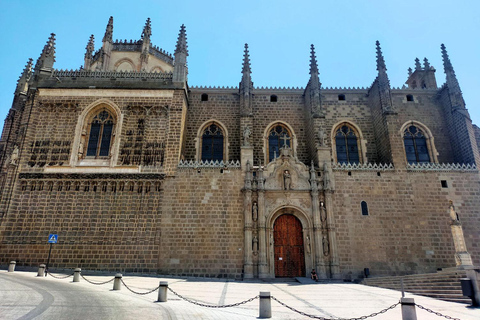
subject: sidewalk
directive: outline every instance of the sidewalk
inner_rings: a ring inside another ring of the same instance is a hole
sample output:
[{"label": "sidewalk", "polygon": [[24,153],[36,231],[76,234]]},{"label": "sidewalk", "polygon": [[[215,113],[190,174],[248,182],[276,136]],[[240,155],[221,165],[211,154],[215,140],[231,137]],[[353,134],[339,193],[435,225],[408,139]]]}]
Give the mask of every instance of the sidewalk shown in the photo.
[{"label": "sidewalk", "polygon": [[[211,308],[199,306],[183,300],[169,291],[167,303],[156,303],[158,291],[144,295],[136,295],[123,286],[120,291],[112,291],[113,283],[93,285],[81,278],[79,283],[72,283],[72,277],[64,279],[55,279],[50,275],[45,278],[38,278],[34,272],[20,272],[8,273],[2,270],[0,274],[0,319],[17,319],[29,314],[37,319],[87,319],[85,305],[76,305],[67,301],[88,299],[92,309],[97,308],[103,312],[96,313],[97,319],[108,319],[113,316],[117,319],[130,319],[138,317],[145,319],[163,318],[174,319],[254,319],[258,317],[259,299],[237,306],[226,308]],[[335,318],[356,318],[378,312],[393,305],[400,300],[400,292],[350,283],[314,284],[302,284],[295,282],[230,281],[210,279],[160,278],[136,276],[124,276],[123,281],[133,291],[146,292],[157,287],[160,281],[168,281],[169,288],[187,298],[203,304],[209,304],[214,306],[238,303],[257,296],[260,291],[270,291],[272,296],[289,306],[316,317]],[[406,297],[414,298],[416,303],[439,313],[464,320],[480,320],[480,309],[469,308],[463,304],[447,302],[425,297],[410,295],[407,292]],[[272,300],[272,319],[310,319],[293,311]],[[371,318],[377,320],[401,320],[401,308],[397,305],[395,308]],[[438,320],[443,318],[417,308],[417,316],[419,320]],[[107,281],[113,278],[113,273],[109,276],[90,276],[85,272],[84,277],[95,283]],[[49,307],[44,304],[47,295],[51,295]],[[120,312],[111,309],[113,305],[118,305]],[[68,317],[64,310],[69,310],[73,316]],[[43,304],[43,310],[36,310]],[[80,308],[77,316],[76,307]]]}]

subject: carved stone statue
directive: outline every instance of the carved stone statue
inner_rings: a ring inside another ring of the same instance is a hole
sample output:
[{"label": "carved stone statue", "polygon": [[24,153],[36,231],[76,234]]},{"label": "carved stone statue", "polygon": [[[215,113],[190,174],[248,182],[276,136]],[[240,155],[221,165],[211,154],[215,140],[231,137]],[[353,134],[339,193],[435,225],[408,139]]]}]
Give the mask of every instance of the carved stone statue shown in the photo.
[{"label": "carved stone statue", "polygon": [[284,190],[290,190],[291,186],[291,176],[289,170],[285,170],[283,175],[284,181]]},{"label": "carved stone statue", "polygon": [[246,146],[250,146],[249,139],[250,139],[251,131],[250,127],[249,126],[245,126],[243,133],[243,137],[244,141],[243,145]]},{"label": "carved stone statue", "polygon": [[328,165],[325,161],[324,166],[324,190],[330,190],[332,189],[331,186],[330,174],[328,166]]},{"label": "carved stone statue", "polygon": [[453,201],[450,201],[449,211],[450,217],[452,221],[452,223],[458,223],[459,221],[459,217],[455,210],[455,208],[453,204]]},{"label": "carved stone statue", "polygon": [[323,129],[320,129],[318,132],[319,145],[320,147],[324,147],[325,145],[325,134]]},{"label": "carved stone statue", "polygon": [[306,250],[308,255],[310,255],[311,249],[310,238],[307,234],[306,239]]},{"label": "carved stone statue", "polygon": [[323,243],[323,254],[326,256],[330,255],[329,254],[329,242],[326,236],[323,236],[322,245]]},{"label": "carved stone statue", "polygon": [[252,218],[255,223],[258,219],[258,207],[256,202],[253,203],[252,212]]},{"label": "carved stone statue", "polygon": [[10,163],[13,165],[18,165],[19,155],[19,149],[17,145],[16,144],[10,158]]},{"label": "carved stone statue", "polygon": [[326,209],[323,202],[321,202],[320,205],[320,218],[322,222],[325,222],[327,219]]}]

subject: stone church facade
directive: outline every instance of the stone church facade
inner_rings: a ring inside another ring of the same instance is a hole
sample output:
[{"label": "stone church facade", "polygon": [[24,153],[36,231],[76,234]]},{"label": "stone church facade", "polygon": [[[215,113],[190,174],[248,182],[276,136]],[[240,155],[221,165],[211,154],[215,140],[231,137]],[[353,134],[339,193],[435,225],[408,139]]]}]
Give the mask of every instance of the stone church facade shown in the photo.
[{"label": "stone church facade", "polygon": [[[173,56],[150,43],[150,19],[146,23],[139,41],[113,41],[113,21],[110,17],[100,49],[95,50],[93,35],[87,43],[83,69],[67,71],[54,69],[55,38],[52,33],[35,65],[30,59],[19,80],[0,141],[0,265],[15,259],[17,265],[34,266],[45,262],[48,251],[47,238],[52,232],[60,237],[52,252],[51,267],[160,273],[174,275],[240,278],[262,278],[306,276],[314,267],[321,278],[360,278],[367,267],[372,275],[391,275],[428,272],[461,264],[468,249],[473,264],[480,265],[480,185],[479,164],[480,129],[472,124],[446,48],[441,46],[447,83],[438,88],[434,69],[425,58],[423,65],[417,59],[403,88],[391,88],[379,42],[376,51],[378,75],[369,88],[322,88],[313,44],[311,48],[310,78],[305,88],[259,88],[253,86],[248,45],[245,49],[239,88],[188,87],[186,30],[182,24]],[[452,211],[463,228],[463,246],[457,247],[452,234]]]}]

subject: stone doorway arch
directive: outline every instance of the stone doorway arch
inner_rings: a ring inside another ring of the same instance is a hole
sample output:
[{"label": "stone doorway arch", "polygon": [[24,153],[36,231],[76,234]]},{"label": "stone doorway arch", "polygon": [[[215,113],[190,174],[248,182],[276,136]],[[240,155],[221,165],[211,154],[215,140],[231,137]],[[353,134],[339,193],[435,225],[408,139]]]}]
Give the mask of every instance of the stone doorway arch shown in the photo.
[{"label": "stone doorway arch", "polygon": [[311,240],[313,236],[312,220],[308,216],[298,208],[288,207],[283,207],[272,212],[267,219],[267,239],[269,239],[268,246],[268,258],[269,272],[271,277],[305,277],[308,273],[310,269],[314,267],[313,263],[314,259]]},{"label": "stone doorway arch", "polygon": [[275,277],[286,277],[290,278],[297,277],[304,277],[306,272],[305,267],[305,254],[303,236],[303,229],[300,220],[292,214],[282,214],[275,220],[273,229],[274,247],[274,257]]}]

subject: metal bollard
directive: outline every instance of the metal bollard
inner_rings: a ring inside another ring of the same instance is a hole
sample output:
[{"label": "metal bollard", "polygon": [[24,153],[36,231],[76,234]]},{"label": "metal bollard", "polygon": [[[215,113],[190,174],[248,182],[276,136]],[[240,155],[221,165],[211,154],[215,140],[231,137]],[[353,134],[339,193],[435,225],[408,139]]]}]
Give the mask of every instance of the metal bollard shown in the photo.
[{"label": "metal bollard", "polygon": [[78,268],[74,269],[73,283],[74,282],[80,282],[80,280],[81,268]]},{"label": "metal bollard", "polygon": [[45,267],[45,264],[40,264],[39,267],[37,275],[37,277],[44,277],[45,269],[46,265]]},{"label": "metal bollard", "polygon": [[270,292],[260,292],[259,297],[260,297],[259,306],[259,318],[270,318],[272,317],[271,306],[271,299]]},{"label": "metal bollard", "polygon": [[401,300],[402,320],[417,320],[415,305],[414,299],[412,298],[408,298],[402,297]]},{"label": "metal bollard", "polygon": [[166,281],[160,281],[159,285],[158,298],[157,302],[167,302],[167,296],[168,282]]},{"label": "metal bollard", "polygon": [[8,272],[14,272],[15,267],[16,263],[16,261],[10,261],[9,267],[8,268]]},{"label": "metal bollard", "polygon": [[115,276],[113,287],[113,290],[120,290],[121,288],[121,284],[122,274],[118,273]]}]

